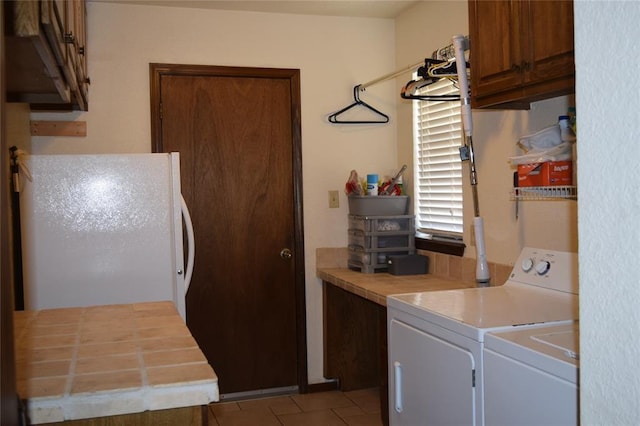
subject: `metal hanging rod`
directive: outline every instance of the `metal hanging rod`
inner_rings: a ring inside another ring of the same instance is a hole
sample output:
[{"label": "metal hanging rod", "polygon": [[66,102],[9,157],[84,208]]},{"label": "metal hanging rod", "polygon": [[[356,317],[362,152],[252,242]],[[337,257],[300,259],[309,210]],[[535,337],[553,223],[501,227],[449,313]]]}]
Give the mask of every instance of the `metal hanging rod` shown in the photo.
[{"label": "metal hanging rod", "polygon": [[413,71],[420,66],[424,64],[424,60],[414,64],[410,65],[400,69],[393,72],[377,78],[366,83],[359,85],[359,91],[365,91],[367,87],[369,87],[376,84],[399,76],[409,71]]},{"label": "metal hanging rod", "polygon": [[[418,63],[406,66],[393,72],[377,78],[358,86],[358,90],[362,92],[366,90],[366,88],[376,84],[399,76],[407,72],[412,71],[423,65],[425,61],[423,60]],[[442,59],[447,60],[455,58],[453,44],[449,45],[435,50],[432,54],[432,59]],[[463,43],[466,49],[468,49],[468,36],[464,38]]]}]

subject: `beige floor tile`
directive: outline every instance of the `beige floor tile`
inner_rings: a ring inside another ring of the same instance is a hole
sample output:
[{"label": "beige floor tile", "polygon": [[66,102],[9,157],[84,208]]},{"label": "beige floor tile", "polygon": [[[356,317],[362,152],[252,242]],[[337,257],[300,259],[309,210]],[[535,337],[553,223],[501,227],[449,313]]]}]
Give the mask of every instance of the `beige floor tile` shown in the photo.
[{"label": "beige floor tile", "polygon": [[337,415],[332,411],[328,409],[322,410],[282,415],[278,417],[284,426],[343,426],[347,424]]},{"label": "beige floor tile", "polygon": [[349,425],[354,426],[381,426],[382,422],[379,411],[379,390],[375,388],[343,393],[339,391],[259,398],[251,400],[213,403],[209,405],[210,419],[210,425],[215,426],[255,425],[315,426]]},{"label": "beige floor tile", "polygon": [[358,416],[366,414],[361,407],[357,406],[348,406],[350,407],[346,407],[334,408],[333,410],[338,416],[344,420],[345,419],[349,417],[356,416]]},{"label": "beige floor tile", "polygon": [[240,410],[236,411],[228,411],[220,413],[216,413],[215,418],[220,426],[281,426],[282,424],[274,414],[261,410]]},{"label": "beige floor tile", "polygon": [[380,412],[380,402],[379,391],[376,387],[372,389],[366,389],[353,391],[349,392],[345,392],[345,396],[351,400],[357,405],[362,408],[365,413],[371,413],[371,414]]},{"label": "beige floor tile", "polygon": [[301,412],[300,408],[293,400],[289,398],[289,402],[284,402],[280,404],[276,404],[271,406],[271,411],[278,416],[287,414],[291,414]]},{"label": "beige floor tile", "polygon": [[240,409],[238,403],[234,402],[217,402],[209,405],[210,411],[215,415],[222,415],[226,412],[235,411],[239,411]]},{"label": "beige floor tile", "polygon": [[373,414],[366,414],[351,416],[344,419],[349,426],[383,426],[383,422],[379,413]]},{"label": "beige floor tile", "polygon": [[276,397],[270,397],[237,402],[241,410],[266,410],[276,415],[296,413],[301,412],[300,407],[288,396],[280,396]]},{"label": "beige floor tile", "polygon": [[333,392],[327,392],[295,395],[291,397],[301,408],[304,412],[352,406],[355,404],[341,392],[335,391]]},{"label": "beige floor tile", "polygon": [[208,412],[208,426],[219,426],[219,424],[216,419],[215,414],[214,414],[212,409],[210,405]]}]

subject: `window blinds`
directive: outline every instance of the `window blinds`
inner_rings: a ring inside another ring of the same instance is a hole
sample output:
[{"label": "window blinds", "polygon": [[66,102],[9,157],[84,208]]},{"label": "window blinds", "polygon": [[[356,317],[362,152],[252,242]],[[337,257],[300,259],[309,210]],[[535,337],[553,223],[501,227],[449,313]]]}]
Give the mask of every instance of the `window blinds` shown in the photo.
[{"label": "window blinds", "polygon": [[[415,177],[415,200],[416,228],[423,232],[436,235],[441,234],[463,234],[462,170],[459,149],[461,145],[462,130],[459,101],[414,101],[413,105],[414,117]],[[436,95],[457,94],[458,88],[449,80],[443,79],[435,83],[424,87],[418,92],[422,95]]]}]

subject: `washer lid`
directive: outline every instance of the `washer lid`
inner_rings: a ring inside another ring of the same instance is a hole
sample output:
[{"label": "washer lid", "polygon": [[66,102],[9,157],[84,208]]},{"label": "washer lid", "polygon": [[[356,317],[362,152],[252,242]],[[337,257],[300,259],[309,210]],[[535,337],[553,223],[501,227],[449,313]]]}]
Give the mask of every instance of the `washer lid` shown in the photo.
[{"label": "washer lid", "polygon": [[502,355],[506,357],[562,378],[573,383],[577,382],[577,372],[579,364],[579,325],[577,321],[564,325],[548,326],[520,329],[512,331],[494,332],[485,335],[485,349]]},{"label": "washer lid", "polygon": [[517,283],[509,282],[503,286],[413,293],[389,296],[387,302],[388,306],[408,313],[451,330],[482,341],[482,336],[485,331],[508,327],[578,320],[578,295]]}]

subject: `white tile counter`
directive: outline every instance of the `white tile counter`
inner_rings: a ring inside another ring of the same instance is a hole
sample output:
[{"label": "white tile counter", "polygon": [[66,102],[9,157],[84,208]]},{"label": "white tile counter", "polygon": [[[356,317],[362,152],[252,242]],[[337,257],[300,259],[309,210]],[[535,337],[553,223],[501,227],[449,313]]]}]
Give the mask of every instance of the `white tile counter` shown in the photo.
[{"label": "white tile counter", "polygon": [[219,399],[218,379],[171,301],[148,303],[15,312],[16,370],[19,397],[27,400],[29,418],[32,424],[59,422],[68,420],[93,418],[206,405]]}]

